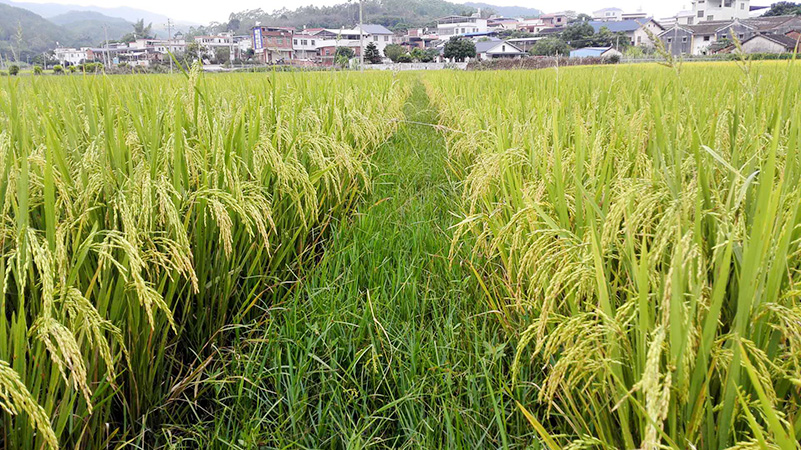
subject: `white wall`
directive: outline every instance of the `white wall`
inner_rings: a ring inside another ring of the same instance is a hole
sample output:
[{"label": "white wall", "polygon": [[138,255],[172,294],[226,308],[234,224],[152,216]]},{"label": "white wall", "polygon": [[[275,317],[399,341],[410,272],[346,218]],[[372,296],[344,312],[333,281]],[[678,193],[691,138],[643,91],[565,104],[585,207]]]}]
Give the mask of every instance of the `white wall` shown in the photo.
[{"label": "white wall", "polygon": [[787,51],[784,46],[759,36],[758,36],[742,44],[744,52],[749,54],[752,53],[786,53]]}]

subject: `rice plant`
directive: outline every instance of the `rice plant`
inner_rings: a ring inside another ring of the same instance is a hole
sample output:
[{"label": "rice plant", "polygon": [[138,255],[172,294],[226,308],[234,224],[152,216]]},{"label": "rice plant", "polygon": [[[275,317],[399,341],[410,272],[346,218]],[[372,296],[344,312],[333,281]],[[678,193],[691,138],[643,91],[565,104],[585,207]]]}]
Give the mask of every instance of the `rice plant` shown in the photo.
[{"label": "rice plant", "polygon": [[152,445],[164,410],[204,369],[214,354],[209,348],[227,327],[239,323],[287,293],[299,267],[303,267],[330,221],[351,210],[368,187],[369,153],[393,133],[408,90],[390,75],[310,74],[231,75],[204,77],[197,66],[184,76],[39,78],[8,80],[0,85],[0,283],[0,406],[3,410],[0,444],[7,448],[102,448],[137,436]]},{"label": "rice plant", "polygon": [[[518,348],[511,375],[515,382],[537,382],[538,401],[520,401],[519,407],[546,448],[798,448],[801,437],[801,191],[801,69],[793,63],[732,64],[683,64],[680,71],[658,66],[586,67],[533,72],[443,73],[426,75],[428,93],[441,112],[454,175],[463,181],[462,221],[455,227],[454,249],[475,238],[473,260],[491,306],[495,305]],[[517,377],[522,367],[531,367],[530,380]]]}]

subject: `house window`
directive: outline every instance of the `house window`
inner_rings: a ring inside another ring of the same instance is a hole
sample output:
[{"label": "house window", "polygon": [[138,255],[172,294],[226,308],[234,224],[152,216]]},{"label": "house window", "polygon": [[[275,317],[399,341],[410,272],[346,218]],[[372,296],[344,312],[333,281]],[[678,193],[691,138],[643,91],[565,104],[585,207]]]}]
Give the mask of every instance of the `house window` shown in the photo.
[{"label": "house window", "polygon": [[301,40],[302,45],[306,46],[308,42],[307,40]]},{"label": "house window", "polygon": [[704,40],[705,42],[709,42],[711,39],[711,37],[709,36],[704,36]]},{"label": "house window", "polygon": [[384,35],[386,36],[384,36],[384,41],[387,42],[389,41],[389,36]]},{"label": "house window", "polygon": [[724,2],[724,6],[728,8],[731,8],[733,5],[733,1],[731,0],[725,0]]},{"label": "house window", "polygon": [[294,39],[293,42],[294,45],[298,45],[298,40],[296,39]]},{"label": "house window", "polygon": [[637,45],[640,45],[642,40],[642,38],[643,37],[639,36],[637,38]]},{"label": "house window", "polygon": [[672,38],[668,37],[670,38],[667,38],[667,42],[670,43],[672,43]]},{"label": "house window", "polygon": [[705,11],[703,10],[699,10],[697,13],[697,17],[699,18],[703,18],[704,16]]},{"label": "house window", "polygon": [[708,21],[714,21],[714,17],[713,15],[709,15],[707,18]]},{"label": "house window", "polygon": [[505,45],[502,45],[502,52],[505,52],[506,50],[506,49]]},{"label": "house window", "polygon": [[745,10],[745,3],[741,3],[740,6],[741,10]]},{"label": "house window", "polygon": [[685,36],[683,37],[682,38],[682,43],[687,43],[688,38]]},{"label": "house window", "polygon": [[312,46],[316,45],[315,44],[315,40],[312,40],[311,43]]},{"label": "house window", "polygon": [[738,35],[738,38],[741,40],[743,40],[745,36],[745,35],[741,33],[741,34]]}]

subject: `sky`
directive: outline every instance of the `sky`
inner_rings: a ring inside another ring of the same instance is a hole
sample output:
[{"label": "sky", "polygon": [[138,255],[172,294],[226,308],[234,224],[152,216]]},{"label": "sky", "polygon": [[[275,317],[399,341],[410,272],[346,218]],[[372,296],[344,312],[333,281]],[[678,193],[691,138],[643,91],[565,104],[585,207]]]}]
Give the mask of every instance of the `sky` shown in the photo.
[{"label": "sky", "polygon": [[[166,15],[176,20],[197,22],[205,24],[212,21],[225,21],[231,12],[260,8],[266,11],[270,11],[284,7],[290,9],[311,4],[322,6],[344,2],[348,0],[229,0],[222,1],[166,0],[23,0],[34,3],[52,3],[90,5],[109,7],[128,6]],[[672,16],[678,11],[689,7],[691,0],[610,0],[602,2],[598,0],[561,0],[557,2],[550,0],[475,0],[503,6],[519,6],[535,8],[549,12],[571,10],[590,13],[605,6],[615,6],[631,12],[642,10],[658,18]],[[451,0],[460,4],[470,0]]]}]

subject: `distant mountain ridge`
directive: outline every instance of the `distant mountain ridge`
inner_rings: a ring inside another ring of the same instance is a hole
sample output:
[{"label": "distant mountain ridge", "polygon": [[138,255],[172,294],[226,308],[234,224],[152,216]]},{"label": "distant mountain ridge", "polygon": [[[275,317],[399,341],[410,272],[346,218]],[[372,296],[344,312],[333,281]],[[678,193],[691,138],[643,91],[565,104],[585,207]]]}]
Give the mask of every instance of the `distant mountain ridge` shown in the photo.
[{"label": "distant mountain ridge", "polygon": [[484,10],[491,10],[504,17],[527,17],[525,18],[536,17],[542,14],[542,11],[535,8],[531,8],[518,6],[499,6],[487,3],[475,2],[468,2],[463,5],[473,8]]},{"label": "distant mountain ridge", "polygon": [[75,41],[81,43],[95,44],[105,39],[106,35],[111,39],[117,39],[126,34],[131,32],[133,23],[121,18],[115,17],[110,17],[97,12],[89,11],[71,11],[66,13],[55,16],[49,18],[49,21],[64,28],[72,34]]},{"label": "distant mountain ridge", "polygon": [[[134,22],[140,19],[144,19],[146,23],[153,23],[154,28],[159,27],[167,22],[167,16],[165,15],[130,7],[115,7],[85,6],[73,4],[43,3],[37,3],[23,2],[11,0],[0,0],[0,3],[4,3],[16,7],[23,8],[37,14],[46,19],[76,11],[81,11],[96,12],[108,17],[119,18],[123,19],[129,22]],[[197,25],[197,24],[179,20],[181,18],[172,18],[181,24],[188,25]]]}]

